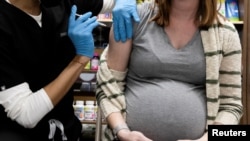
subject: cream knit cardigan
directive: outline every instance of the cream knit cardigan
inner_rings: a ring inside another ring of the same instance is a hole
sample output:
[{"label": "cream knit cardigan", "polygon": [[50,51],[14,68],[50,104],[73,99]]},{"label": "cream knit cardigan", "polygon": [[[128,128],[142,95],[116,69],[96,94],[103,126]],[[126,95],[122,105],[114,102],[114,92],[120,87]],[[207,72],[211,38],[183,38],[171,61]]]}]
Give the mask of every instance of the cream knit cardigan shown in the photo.
[{"label": "cream knit cardigan", "polygon": [[[200,32],[204,49],[205,54],[206,66],[206,80],[207,114],[207,125],[211,124],[216,121],[225,124],[238,124],[241,118],[243,113],[243,109],[241,99],[242,98],[241,93],[242,93],[241,86],[241,68],[242,70],[241,61],[241,49],[242,51],[239,35],[233,24],[227,21],[221,20],[222,26],[219,26],[216,21],[214,26],[210,27],[207,29],[202,29]],[[126,121],[126,106],[124,94],[126,72],[120,72],[113,70],[109,69],[106,62],[106,55],[108,48],[107,46],[100,58],[101,60],[100,67],[97,73],[97,85],[96,96],[99,106],[102,110],[105,117],[114,112],[121,112]],[[113,140],[113,136],[111,131],[108,126],[106,132],[104,140]]]}]

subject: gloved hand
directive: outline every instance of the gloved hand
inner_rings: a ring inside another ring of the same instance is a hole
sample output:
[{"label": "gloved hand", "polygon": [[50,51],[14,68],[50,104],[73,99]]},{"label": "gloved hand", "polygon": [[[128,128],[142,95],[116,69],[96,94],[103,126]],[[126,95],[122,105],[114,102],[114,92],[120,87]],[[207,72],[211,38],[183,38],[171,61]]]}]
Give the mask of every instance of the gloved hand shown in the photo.
[{"label": "gloved hand", "polygon": [[115,5],[112,11],[113,20],[114,36],[116,41],[120,41],[125,42],[127,39],[132,38],[133,27],[132,22],[132,17],[136,23],[140,21],[137,11],[137,7],[136,0],[116,0]]},{"label": "gloved hand", "polygon": [[68,35],[74,45],[76,50],[76,54],[92,58],[94,53],[94,41],[92,32],[94,28],[98,26],[98,22],[96,17],[91,17],[92,13],[90,12],[88,12],[84,14],[77,18],[76,17],[76,13],[77,9],[75,5],[73,7],[72,5],[71,13],[69,18]]}]

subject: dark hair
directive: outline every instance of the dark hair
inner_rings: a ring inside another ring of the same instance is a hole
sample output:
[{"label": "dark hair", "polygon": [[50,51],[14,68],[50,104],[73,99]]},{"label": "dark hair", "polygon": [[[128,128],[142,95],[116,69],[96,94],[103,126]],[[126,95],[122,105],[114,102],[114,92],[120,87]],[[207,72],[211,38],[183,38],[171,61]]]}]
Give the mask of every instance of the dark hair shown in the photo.
[{"label": "dark hair", "polygon": [[[199,21],[198,27],[208,27],[213,25],[215,20],[218,19],[218,13],[219,15],[217,8],[217,1],[219,0],[200,0],[199,2],[199,6],[196,15],[196,21]],[[159,10],[158,9],[158,13],[149,21],[154,21],[158,24],[162,26],[167,25],[169,25],[169,17],[172,3],[170,2],[173,0],[155,0],[155,2],[154,6],[157,6]]]}]

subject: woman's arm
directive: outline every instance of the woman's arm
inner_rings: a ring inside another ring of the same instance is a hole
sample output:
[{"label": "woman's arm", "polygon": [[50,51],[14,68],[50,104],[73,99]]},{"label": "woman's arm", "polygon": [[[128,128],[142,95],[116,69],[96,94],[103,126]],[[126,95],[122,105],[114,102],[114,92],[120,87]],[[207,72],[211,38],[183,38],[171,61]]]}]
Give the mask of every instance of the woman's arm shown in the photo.
[{"label": "woman's arm", "polygon": [[[220,66],[219,82],[220,84],[220,100],[219,111],[216,117],[215,122],[216,122],[224,124],[239,124],[241,118],[243,113],[242,96],[242,78],[241,74],[242,68],[242,49],[240,40],[239,35],[235,27],[233,27],[235,31],[228,30],[228,32],[224,34],[228,35],[227,36],[223,35],[227,38],[223,38],[223,57]],[[232,23],[231,26],[235,26]]]},{"label": "woman's arm", "polygon": [[122,71],[122,72],[126,71],[128,63],[130,57],[130,53],[132,48],[132,40],[130,39],[123,43],[124,42],[116,42],[114,39],[113,27],[112,26],[110,30],[109,41],[109,48],[106,58],[107,56],[107,63],[109,68],[118,71]]},{"label": "woman's arm", "polygon": [[[125,72],[127,69],[127,67],[129,59],[132,46],[132,40],[130,39],[123,43],[124,42],[117,42],[114,40],[113,27],[111,27],[109,38],[109,50],[108,50],[106,58],[107,58],[107,64],[109,68],[110,69],[121,72]],[[121,114],[119,113],[113,113],[107,117],[107,120],[111,128],[113,129],[119,125],[124,125],[126,124]]]}]

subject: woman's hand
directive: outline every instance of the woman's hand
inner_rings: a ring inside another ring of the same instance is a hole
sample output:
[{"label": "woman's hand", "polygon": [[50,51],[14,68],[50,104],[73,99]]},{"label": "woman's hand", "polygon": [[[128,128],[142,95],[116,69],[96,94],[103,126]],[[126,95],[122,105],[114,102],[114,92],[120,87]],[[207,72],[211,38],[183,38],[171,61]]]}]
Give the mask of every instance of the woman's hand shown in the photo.
[{"label": "woman's hand", "polygon": [[152,141],[152,140],[146,137],[140,132],[136,131],[124,130],[120,130],[117,135],[120,141]]}]

